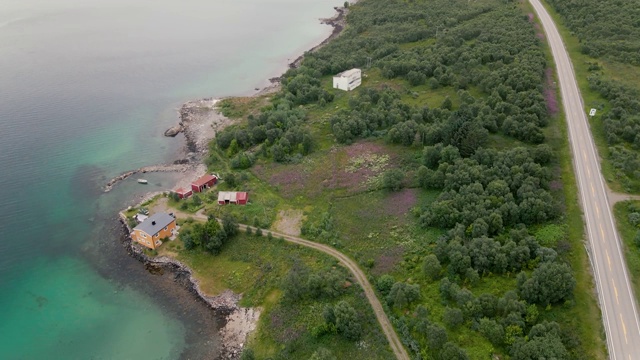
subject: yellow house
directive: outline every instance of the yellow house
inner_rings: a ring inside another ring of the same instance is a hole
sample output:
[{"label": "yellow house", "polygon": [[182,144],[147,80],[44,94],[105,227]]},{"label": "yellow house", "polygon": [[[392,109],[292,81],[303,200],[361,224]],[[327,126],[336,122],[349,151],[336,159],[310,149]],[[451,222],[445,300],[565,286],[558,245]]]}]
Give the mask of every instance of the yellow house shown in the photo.
[{"label": "yellow house", "polygon": [[175,218],[165,213],[156,213],[145,220],[133,229],[131,236],[131,239],[151,249],[155,249],[162,245],[161,239],[168,238],[175,234],[176,226]]}]

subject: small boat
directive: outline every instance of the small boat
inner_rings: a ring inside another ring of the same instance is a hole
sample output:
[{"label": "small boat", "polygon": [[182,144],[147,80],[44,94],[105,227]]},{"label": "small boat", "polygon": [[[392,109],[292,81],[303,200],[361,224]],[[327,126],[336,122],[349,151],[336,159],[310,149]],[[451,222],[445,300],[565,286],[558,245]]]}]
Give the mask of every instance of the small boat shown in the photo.
[{"label": "small boat", "polygon": [[148,182],[147,180],[143,179],[138,179],[137,182],[141,184],[147,184]]}]

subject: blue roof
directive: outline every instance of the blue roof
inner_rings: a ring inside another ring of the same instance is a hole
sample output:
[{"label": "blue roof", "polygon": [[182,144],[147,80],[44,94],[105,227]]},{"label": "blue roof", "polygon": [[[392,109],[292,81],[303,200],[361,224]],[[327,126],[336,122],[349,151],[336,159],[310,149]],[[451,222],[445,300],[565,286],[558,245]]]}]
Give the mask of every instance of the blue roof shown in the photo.
[{"label": "blue roof", "polygon": [[173,217],[168,214],[164,213],[156,213],[148,218],[140,224],[133,229],[136,230],[140,230],[152,236],[157,234],[162,229],[167,226],[175,220]]}]

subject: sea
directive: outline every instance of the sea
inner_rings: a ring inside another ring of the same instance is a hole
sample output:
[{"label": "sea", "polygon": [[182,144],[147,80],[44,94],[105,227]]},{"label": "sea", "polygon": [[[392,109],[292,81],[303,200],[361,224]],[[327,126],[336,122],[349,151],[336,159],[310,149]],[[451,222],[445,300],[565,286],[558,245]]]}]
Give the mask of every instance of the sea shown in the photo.
[{"label": "sea", "polygon": [[184,138],[164,138],[163,130],[177,123],[177,110],[184,101],[200,98],[253,94],[254,89],[268,85],[268,78],[284,73],[290,61],[331,34],[332,29],[318,20],[333,16],[341,1],[325,0],[0,0],[0,359],[147,359],[210,358],[221,344],[217,334],[220,319],[168,275],[152,275],[141,264],[128,256],[121,243],[122,231],[117,220],[116,212],[140,199],[146,192],[171,189],[177,180],[177,174],[145,174],[148,186],[137,184],[135,178],[120,183],[108,194],[101,189],[110,178],[133,168],[176,160],[184,149]]}]

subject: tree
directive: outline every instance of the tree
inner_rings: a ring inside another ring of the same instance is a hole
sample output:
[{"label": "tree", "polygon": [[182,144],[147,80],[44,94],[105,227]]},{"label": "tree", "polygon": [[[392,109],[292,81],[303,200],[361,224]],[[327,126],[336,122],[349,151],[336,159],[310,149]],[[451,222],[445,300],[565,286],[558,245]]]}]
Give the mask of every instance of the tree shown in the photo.
[{"label": "tree", "polygon": [[448,341],[443,347],[441,351],[439,356],[440,360],[469,360],[469,358],[465,351],[453,343]]},{"label": "tree", "polygon": [[412,285],[401,282],[396,282],[392,287],[387,296],[387,303],[392,306],[402,309],[408,305],[416,301],[420,297],[419,286],[417,285]]},{"label": "tree", "polygon": [[461,325],[464,321],[463,314],[461,310],[457,308],[446,307],[443,316],[443,320],[448,327],[452,328],[456,328]]},{"label": "tree", "polygon": [[451,110],[453,106],[453,104],[450,98],[447,96],[441,105],[441,109],[444,109]]},{"label": "tree", "polygon": [[209,219],[202,228],[201,237],[201,242],[205,249],[209,252],[213,254],[218,254],[227,238],[226,233],[222,229],[220,225],[216,219]]},{"label": "tree", "polygon": [[309,269],[298,261],[295,261],[293,266],[286,276],[283,285],[285,299],[294,302],[301,300],[309,294],[308,284],[309,274]]},{"label": "tree", "polygon": [[521,339],[515,341],[511,349],[511,359],[516,360],[530,360],[549,359],[566,360],[570,359],[568,352],[560,339],[553,335],[547,335],[549,336],[537,337],[528,341]]},{"label": "tree", "polygon": [[504,342],[505,334],[504,328],[494,320],[482,318],[479,323],[479,332],[493,344],[499,346]]},{"label": "tree", "polygon": [[432,324],[427,327],[425,335],[426,337],[428,347],[435,350],[440,349],[447,341],[447,335],[446,330],[442,327],[436,324]]},{"label": "tree", "polygon": [[431,254],[426,256],[423,262],[423,272],[432,282],[438,279],[442,270],[442,267],[438,259],[435,255]]},{"label": "tree", "polygon": [[234,188],[235,188],[237,184],[237,180],[236,175],[232,172],[230,172],[224,175],[224,181],[229,187]]},{"label": "tree", "polygon": [[180,234],[180,238],[182,241],[184,245],[186,250],[191,250],[195,248],[199,245],[194,239],[191,233],[192,232],[184,232]]},{"label": "tree", "polygon": [[426,77],[423,73],[416,71],[411,70],[407,75],[407,79],[412,86],[416,86],[424,84],[426,81]]},{"label": "tree", "polygon": [[349,340],[357,340],[360,338],[362,331],[362,327],[358,318],[358,316],[354,308],[349,305],[346,301],[341,301],[334,307],[335,321],[337,331]]},{"label": "tree", "polygon": [[383,187],[392,191],[399,191],[402,187],[402,183],[404,176],[402,172],[398,169],[388,170],[388,171],[384,173],[383,178]]},{"label": "tree", "polygon": [[380,277],[376,282],[376,286],[381,293],[386,296],[389,292],[393,286],[395,282],[395,280],[392,276],[385,274]]},{"label": "tree", "polygon": [[222,222],[222,226],[223,230],[227,237],[228,238],[234,237],[238,232],[239,226],[237,220],[233,215],[227,213],[223,215]]},{"label": "tree", "polygon": [[568,265],[556,263],[542,263],[539,267],[535,269],[532,275],[519,285],[519,290],[522,296],[527,302],[540,304],[545,306],[552,303],[556,303],[567,299],[571,296],[576,285],[576,282]]},{"label": "tree", "polygon": [[326,305],[323,309],[323,317],[325,321],[325,323],[335,325],[336,323],[336,318],[334,310],[334,307],[330,305]]}]

